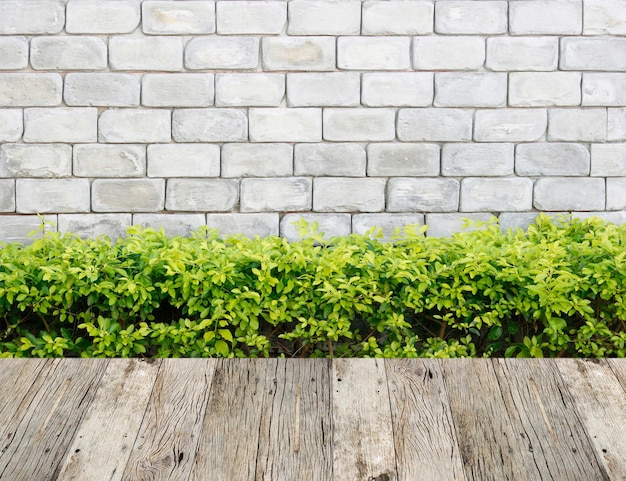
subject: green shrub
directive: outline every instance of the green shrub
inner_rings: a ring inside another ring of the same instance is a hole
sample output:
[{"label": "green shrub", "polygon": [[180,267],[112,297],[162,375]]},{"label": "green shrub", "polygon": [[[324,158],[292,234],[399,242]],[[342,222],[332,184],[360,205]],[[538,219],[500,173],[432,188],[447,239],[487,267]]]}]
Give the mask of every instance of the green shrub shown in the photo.
[{"label": "green shrub", "polygon": [[626,226],[609,225],[599,219],[556,221],[542,215],[528,230],[503,232],[495,222],[448,238],[426,238],[423,228],[409,227],[393,242],[378,242],[374,233],[324,240],[314,228],[297,243],[274,237],[253,240],[241,237],[221,239],[217,232],[204,227],[189,238],[171,237],[151,229],[131,228],[128,236],[113,243],[109,239],[83,240],[71,235],[49,234],[27,246],[7,244],[0,247],[0,357],[57,356],[110,357],[147,356],[170,357],[472,357],[493,356],[542,357],[547,356],[624,357],[626,338]]}]

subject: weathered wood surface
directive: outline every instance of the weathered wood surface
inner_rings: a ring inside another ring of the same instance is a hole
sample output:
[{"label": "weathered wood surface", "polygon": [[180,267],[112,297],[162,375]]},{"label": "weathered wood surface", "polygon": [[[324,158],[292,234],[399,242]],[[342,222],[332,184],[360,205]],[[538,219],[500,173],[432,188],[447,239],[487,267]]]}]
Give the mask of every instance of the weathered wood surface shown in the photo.
[{"label": "weathered wood surface", "polygon": [[0,481],[203,481],[207,480],[268,481],[423,481],[551,480],[626,481],[626,360],[308,360],[67,360],[0,360]]}]

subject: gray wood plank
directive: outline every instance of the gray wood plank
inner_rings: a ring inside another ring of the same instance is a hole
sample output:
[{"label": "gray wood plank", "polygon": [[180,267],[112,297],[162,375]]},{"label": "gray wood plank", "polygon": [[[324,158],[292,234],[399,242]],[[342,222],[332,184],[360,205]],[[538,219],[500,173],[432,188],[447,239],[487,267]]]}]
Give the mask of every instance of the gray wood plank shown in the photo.
[{"label": "gray wood plank", "polygon": [[399,481],[464,481],[465,476],[459,450],[456,432],[450,411],[447,394],[438,360],[410,359],[389,359],[385,361],[390,393],[391,407]]},{"label": "gray wood plank", "polygon": [[624,390],[626,391],[626,359],[608,359],[607,361],[611,369],[621,384]]}]

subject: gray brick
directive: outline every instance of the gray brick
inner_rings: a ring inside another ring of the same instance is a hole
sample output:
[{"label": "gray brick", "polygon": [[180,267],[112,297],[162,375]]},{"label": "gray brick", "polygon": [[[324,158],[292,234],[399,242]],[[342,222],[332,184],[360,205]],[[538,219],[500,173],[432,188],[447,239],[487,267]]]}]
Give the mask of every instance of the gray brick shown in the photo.
[{"label": "gray brick", "polygon": [[239,0],[233,1],[221,0],[217,2],[217,33],[222,34],[280,34],[284,27],[287,19],[287,3],[283,1],[255,1]]},{"label": "gray brick", "polygon": [[5,144],[0,147],[0,177],[58,177],[71,176],[72,172],[72,146],[61,144],[39,144],[35,145],[19,144]]},{"label": "gray brick", "polygon": [[251,238],[255,236],[264,237],[275,236],[279,236],[279,215],[276,213],[229,213],[227,214],[207,214],[207,226],[217,229],[220,234],[225,237],[229,236],[242,235]]},{"label": "gray brick", "polygon": [[626,38],[588,38],[566,37],[561,40],[560,69],[565,70],[573,70],[592,71],[596,70],[605,71],[626,71]]},{"label": "gray brick", "polygon": [[588,150],[584,145],[572,143],[535,143],[531,144],[521,144],[516,147],[516,174],[526,176],[585,176],[589,175],[590,169],[590,155]]},{"label": "gray brick", "polygon": [[82,238],[96,238],[100,236],[104,236],[109,237],[112,241],[125,236],[127,228],[131,226],[132,217],[131,214],[60,214],[58,217],[58,228],[59,232],[75,234]]},{"label": "gray brick", "polygon": [[517,107],[566,106],[578,106],[581,102],[581,74],[576,72],[560,72],[534,73],[521,72],[509,74],[509,105]]},{"label": "gray brick", "polygon": [[237,204],[239,189],[239,184],[237,180],[214,179],[171,179],[167,181],[166,202],[165,206],[167,210],[174,211],[208,211],[215,212],[233,210]]},{"label": "gray brick", "polygon": [[394,214],[384,213],[380,214],[374,213],[369,214],[356,214],[352,216],[352,232],[355,234],[366,234],[371,228],[381,229],[383,237],[379,241],[386,241],[393,240],[395,234],[403,231],[406,226],[420,226],[424,224],[424,214]]},{"label": "gray brick", "polygon": [[362,12],[362,35],[425,35],[433,32],[434,12],[433,2],[427,1],[412,1],[408,2],[388,1],[364,1]]},{"label": "gray brick", "polygon": [[417,70],[473,70],[480,69],[485,61],[485,39],[481,37],[446,36],[429,36],[427,37],[417,37],[413,39],[413,67]]},{"label": "gray brick", "polygon": [[539,210],[552,211],[566,211],[570,210],[579,211],[604,210],[605,206],[605,180],[600,178],[562,177],[544,177],[536,180],[534,190],[534,207]]},{"label": "gray brick", "polygon": [[606,109],[550,109],[549,115],[548,140],[555,141],[583,141],[594,142],[606,140],[607,134],[607,113]]},{"label": "gray brick", "polygon": [[98,140],[101,142],[116,143],[130,143],[171,142],[171,120],[169,111],[154,109],[113,109],[104,111],[100,116]]},{"label": "gray brick", "polygon": [[607,111],[608,118],[607,127],[607,140],[611,141],[620,140],[626,140],[626,108],[609,108]]},{"label": "gray brick", "polygon": [[295,224],[303,219],[311,224],[316,223],[318,226],[318,232],[323,233],[325,239],[329,239],[333,237],[343,237],[351,234],[351,218],[350,214],[329,214],[311,213],[309,214],[287,214],[282,217],[280,221],[280,235],[290,241],[299,241],[301,237]]},{"label": "gray brick", "polygon": [[622,210],[626,209],[626,177],[606,178],[606,190],[607,188],[606,197],[607,195],[606,206],[606,210]]},{"label": "gray brick", "polygon": [[112,70],[142,70],[175,71],[182,70],[183,62],[183,44],[181,38],[177,37],[120,37],[114,36],[109,39],[110,58],[110,66]]},{"label": "gray brick", "polygon": [[216,105],[224,107],[245,106],[279,106],[285,94],[285,76],[281,74],[249,73],[237,74],[230,74],[218,74],[216,80]]},{"label": "gray brick", "polygon": [[461,183],[460,210],[466,212],[516,211],[526,211],[532,209],[533,181],[529,179],[510,177],[500,178],[464,178]]},{"label": "gray brick", "polygon": [[[15,198],[15,180],[11,179],[0,179],[0,212],[15,212],[16,207]],[[3,226],[0,222],[0,228]],[[0,164],[0,168],[2,168],[1,163]],[[2,217],[0,215],[0,220]],[[1,232],[0,236],[2,236]]]},{"label": "gray brick", "polygon": [[296,175],[327,176],[336,176],[355,177],[365,176],[366,164],[366,153],[364,148],[358,144],[350,143],[317,143],[315,144],[297,144],[295,147],[295,153],[294,166]]},{"label": "gray brick", "polygon": [[478,222],[487,222],[493,217],[488,213],[463,213],[459,214],[453,213],[445,214],[426,214],[426,225],[428,225],[428,229],[426,233],[427,237],[448,237],[460,232],[475,231],[476,227],[472,225],[466,226],[467,221]]},{"label": "gray brick", "polygon": [[138,177],[145,176],[146,170],[146,149],[144,145],[118,145],[87,144],[83,145],[75,145],[73,151],[73,172],[76,177]]},{"label": "gray brick", "polygon": [[537,141],[543,137],[546,131],[547,123],[547,113],[545,109],[501,109],[497,110],[480,110],[475,113],[475,125],[474,140],[481,142],[514,142]]},{"label": "gray brick", "polygon": [[509,2],[509,32],[514,35],[528,35],[545,34],[549,35],[578,34],[582,33],[582,0],[517,0]]},{"label": "gray brick", "polygon": [[85,33],[94,34],[130,33],[136,29],[140,21],[140,3],[135,0],[117,0],[113,1],[101,0],[67,0],[67,9],[66,32],[76,34]]},{"label": "gray brick", "polygon": [[65,20],[65,6],[63,0],[31,0],[27,1],[19,0],[2,0],[2,15],[0,15],[0,35],[27,34],[55,34],[61,32],[63,28]]},{"label": "gray brick", "polygon": [[28,64],[29,52],[28,40],[24,37],[0,37],[0,70],[17,70],[26,68]]},{"label": "gray brick", "polygon": [[626,223],[626,211],[616,211],[608,212],[604,211],[598,212],[572,212],[570,217],[576,218],[583,219],[591,217],[596,217],[604,220],[609,223],[612,223],[618,225]]},{"label": "gray brick", "polygon": [[71,107],[67,108],[30,108],[24,110],[24,134],[23,138],[25,142],[67,142],[71,143],[92,142],[97,141],[97,109],[86,107]]},{"label": "gray brick", "polygon": [[34,70],[100,70],[107,67],[107,47],[103,40],[96,37],[83,37],[66,36],[64,37],[36,37],[31,40],[30,62]]},{"label": "gray brick", "polygon": [[604,176],[608,177],[619,176],[626,176],[626,144],[622,143],[616,144],[591,144],[591,176]]},{"label": "gray brick", "polygon": [[165,199],[165,181],[161,179],[145,179],[95,179],[92,184],[92,210],[96,212],[153,212],[163,210]]},{"label": "gray brick", "polygon": [[321,109],[315,108],[253,108],[249,110],[250,133],[250,141],[255,142],[319,142],[322,138],[322,120]]},{"label": "gray brick", "polygon": [[187,0],[183,2],[177,1],[143,1],[142,6],[143,20],[142,24],[143,32],[147,34],[164,35],[183,35],[206,34],[214,33],[216,29],[215,14],[215,1],[191,1]]},{"label": "gray brick", "polygon": [[387,211],[392,212],[442,212],[457,211],[459,204],[459,192],[460,188],[458,180],[443,178],[392,178],[388,180],[387,198]]},{"label": "gray brick", "polygon": [[172,73],[170,74],[145,74],[142,79],[142,105],[156,107],[206,107],[214,105],[214,74]]},{"label": "gray brick", "polygon": [[358,35],[361,30],[361,0],[345,0],[340,2],[325,0],[320,0],[313,2],[306,0],[291,0],[289,4],[289,21],[287,31],[288,35]]},{"label": "gray brick", "polygon": [[140,91],[140,84],[136,77],[130,74],[104,73],[68,73],[65,77],[64,99],[67,105],[74,106],[100,106],[131,107],[139,105]]},{"label": "gray brick", "polygon": [[374,37],[339,37],[337,41],[337,65],[340,69],[355,70],[402,70],[410,68],[410,39],[406,37]]},{"label": "gray brick", "polygon": [[434,92],[433,73],[424,73],[403,72],[399,73],[367,73],[363,75],[363,86],[362,101],[365,106],[374,107],[401,106],[406,107],[424,107],[432,105]]},{"label": "gray brick", "polygon": [[487,39],[487,50],[486,67],[492,70],[499,71],[552,71],[557,69],[559,49],[559,41],[557,37],[495,37]]},{"label": "gray brick", "polygon": [[395,139],[395,110],[386,108],[368,109],[346,108],[329,108],[323,110],[324,139],[331,141],[387,141]]},{"label": "gray brick", "polygon": [[293,147],[288,144],[227,144],[222,147],[222,177],[272,177],[289,176],[293,174]]},{"label": "gray brick", "polygon": [[312,183],[311,179],[298,177],[288,178],[246,179],[241,180],[241,212],[273,212],[306,211],[311,209],[312,203]]},{"label": "gray brick", "polygon": [[586,0],[584,3],[584,24],[583,33],[586,35],[626,35],[626,10],[621,0]]},{"label": "gray brick", "polygon": [[368,176],[381,176],[385,177],[394,176],[438,176],[440,169],[440,147],[435,144],[411,143],[373,143],[368,145],[367,150],[368,161],[367,170]]},{"label": "gray brick", "polygon": [[452,1],[440,0],[435,3],[435,29],[436,33],[455,34],[495,34],[506,33],[508,28],[507,9],[507,1],[482,1],[478,0],[470,2],[456,0]]},{"label": "gray brick", "polygon": [[148,177],[217,177],[220,173],[220,146],[213,144],[160,144],[156,145],[149,145],[147,149],[148,163]]},{"label": "gray brick", "polygon": [[23,114],[22,110],[14,109],[0,109],[0,142],[11,142],[20,140],[23,132]]},{"label": "gray brick", "polygon": [[157,230],[163,229],[167,236],[174,236],[189,237],[192,232],[197,230],[206,223],[206,218],[204,214],[140,214],[133,214],[133,225],[138,225],[147,228],[151,228]]},{"label": "gray brick", "polygon": [[16,179],[16,213],[76,213],[89,211],[90,193],[89,179]]},{"label": "gray brick", "polygon": [[290,107],[336,106],[335,107],[359,106],[360,102],[361,78],[358,72],[331,72],[329,73],[301,73],[287,74],[287,100]]},{"label": "gray brick", "polygon": [[444,144],[442,147],[442,175],[447,176],[499,176],[512,175],[514,171],[514,145],[509,143],[469,144]]},{"label": "gray brick", "polygon": [[621,106],[626,105],[626,73],[586,73],[583,75],[582,90],[582,106]]},{"label": "gray brick", "polygon": [[335,69],[335,39],[331,37],[263,37],[261,47],[264,70],[314,71],[330,71]]},{"label": "gray brick", "polygon": [[385,207],[385,179],[379,178],[340,178],[321,177],[313,179],[313,210],[320,212],[382,212]]},{"label": "gray brick", "polygon": [[37,74],[29,73],[3,73],[0,77],[0,107],[52,106],[59,105],[62,99],[62,79],[60,75],[55,73],[41,73]]},{"label": "gray brick", "polygon": [[499,214],[499,223],[501,230],[505,232],[510,229],[515,231],[516,230],[521,229],[525,231],[532,223],[533,225],[540,214],[539,212],[507,212]]},{"label": "gray brick", "polygon": [[[42,216],[28,215],[4,215],[0,217],[0,241],[10,243],[20,243],[24,245],[31,244],[36,238],[40,238],[43,232],[52,232],[56,231],[56,215],[46,215]],[[30,234],[37,231],[37,235],[31,236]]]},{"label": "gray brick", "polygon": [[234,142],[247,140],[248,127],[246,115],[241,111],[236,109],[182,109],[174,111],[172,130],[175,142]]},{"label": "gray brick", "polygon": [[507,101],[507,73],[465,73],[449,72],[435,74],[435,92],[434,105],[438,107],[496,107],[505,106]]},{"label": "gray brick", "polygon": [[185,67],[192,70],[205,69],[254,69],[258,66],[259,39],[254,37],[198,37],[190,40],[187,44],[185,50],[184,59]]},{"label": "gray brick", "polygon": [[402,141],[439,141],[444,142],[449,141],[454,142],[471,140],[472,124],[472,117],[465,110],[457,109],[423,108],[425,109],[401,109],[398,113],[398,139]]}]

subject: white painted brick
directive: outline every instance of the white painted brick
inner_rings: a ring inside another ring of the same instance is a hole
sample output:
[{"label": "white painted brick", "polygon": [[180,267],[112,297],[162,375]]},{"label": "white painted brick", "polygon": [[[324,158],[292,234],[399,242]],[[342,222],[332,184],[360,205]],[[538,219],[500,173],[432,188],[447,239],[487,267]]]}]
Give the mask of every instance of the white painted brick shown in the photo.
[{"label": "white painted brick", "polygon": [[60,36],[58,37],[36,37],[31,40],[30,62],[34,70],[98,70],[105,69],[107,65],[107,47],[102,39],[95,37]]},{"label": "white painted brick", "polygon": [[[52,232],[56,231],[56,215],[46,215],[42,216],[28,215],[4,215],[0,217],[0,241],[11,243],[20,243],[24,245],[31,244],[36,238],[40,238],[44,232]],[[30,234],[36,231],[39,232],[32,237]]]},{"label": "white painted brick", "polygon": [[626,176],[626,144],[622,143],[613,143],[609,144],[591,144],[591,176],[604,176],[608,177],[621,176]]},{"label": "white painted brick", "polygon": [[225,144],[222,148],[222,177],[276,177],[293,175],[293,147],[288,144],[269,144]]},{"label": "white painted brick", "polygon": [[279,236],[279,215],[276,213],[230,213],[226,214],[207,214],[206,223],[208,227],[217,229],[220,234],[225,237],[230,236],[241,235],[251,238],[255,236],[264,237],[275,236]]},{"label": "white painted brick", "polygon": [[481,142],[514,142],[537,141],[543,137],[546,131],[547,123],[547,113],[545,109],[501,109],[497,110],[480,110],[475,113],[475,125],[474,140]]},{"label": "white painted brick", "polygon": [[325,140],[334,141],[387,141],[395,139],[395,110],[386,108],[367,109],[349,108],[328,108],[323,110],[323,132]]},{"label": "white painted brick", "polygon": [[552,71],[557,69],[559,49],[559,41],[557,37],[493,37],[487,39],[487,46],[486,67],[495,71]]},{"label": "white painted brick", "polygon": [[146,170],[146,149],[144,145],[117,145],[88,144],[84,145],[75,145],[73,149],[73,172],[76,177],[138,177],[145,176]]},{"label": "white painted brick", "polygon": [[143,1],[142,6],[142,28],[144,33],[159,35],[179,35],[210,34],[216,31],[215,13],[215,2],[211,1]]},{"label": "white painted brick", "polygon": [[240,106],[279,106],[285,94],[285,75],[281,74],[251,73],[234,74],[228,73],[224,74],[218,74],[216,78],[216,96],[215,101],[217,106],[227,107]]},{"label": "white painted brick", "polygon": [[114,36],[109,39],[109,54],[110,66],[112,70],[142,70],[175,71],[181,70],[183,65],[183,44],[181,38],[177,37],[120,37]]},{"label": "white painted brick", "polygon": [[323,238],[327,240],[333,237],[343,237],[351,234],[351,218],[350,214],[327,214],[312,213],[308,214],[287,214],[283,216],[280,221],[280,235],[290,241],[297,241],[301,239],[296,225],[302,218],[310,224],[316,223],[318,226],[318,232],[323,233]]},{"label": "white painted brick", "polygon": [[30,108],[24,110],[24,133],[23,138],[25,142],[66,142],[70,143],[91,142],[97,142],[97,109],[86,107],[71,107],[67,108]]},{"label": "white painted brick", "polygon": [[509,2],[509,32],[514,35],[528,35],[546,34],[550,35],[577,34],[582,33],[582,0],[517,0]]},{"label": "white painted brick", "polygon": [[572,143],[541,143],[521,144],[516,147],[516,153],[515,170],[518,175],[527,176],[588,176],[590,171],[590,155],[588,149],[584,145]]},{"label": "white painted brick", "polygon": [[440,212],[457,211],[459,204],[459,183],[456,179],[442,178],[391,178],[388,182],[387,196],[387,211],[392,212]]},{"label": "white painted brick", "polygon": [[140,3],[136,0],[68,0],[67,7],[66,32],[74,34],[99,34],[130,33],[136,29],[140,21]]},{"label": "white painted brick", "polygon": [[163,210],[165,198],[165,181],[161,179],[95,179],[92,184],[92,211],[97,212],[150,212]]},{"label": "white painted brick", "polygon": [[149,177],[216,177],[220,175],[220,146],[213,144],[157,144],[148,146],[147,151],[148,163],[147,172]]},{"label": "white painted brick", "polygon": [[626,71],[626,38],[599,38],[595,37],[587,38],[568,37],[561,39],[561,47],[560,68],[563,70],[576,70],[591,71],[596,70],[607,71]]},{"label": "white painted brick", "polygon": [[605,206],[605,180],[600,178],[562,177],[544,177],[536,180],[534,190],[534,207],[539,210],[552,211],[565,211],[572,210],[579,211],[604,210]]},{"label": "white painted brick", "polygon": [[485,61],[485,39],[481,37],[446,36],[428,36],[426,37],[418,37],[413,39],[413,67],[417,70],[473,70],[481,68]]},{"label": "white painted brick", "polygon": [[428,1],[364,1],[362,12],[362,35],[425,35],[433,32],[434,12],[433,2]]},{"label": "white painted brick", "polygon": [[476,227],[472,225],[466,227],[466,221],[479,222],[488,222],[493,216],[488,213],[475,213],[447,214],[426,214],[426,225],[428,225],[428,229],[426,233],[427,237],[448,237],[460,232],[467,232],[476,230]]},{"label": "white painted brick", "polygon": [[607,113],[606,109],[550,109],[549,115],[548,140],[555,141],[584,141],[592,142],[605,141],[607,136]]},{"label": "white painted brick", "polygon": [[23,114],[22,110],[16,109],[0,109],[0,142],[11,142],[20,140],[23,132]]},{"label": "white painted brick", "polygon": [[335,69],[335,38],[331,37],[263,37],[261,47],[264,70],[314,71],[329,71]]},{"label": "white painted brick", "polygon": [[235,142],[247,140],[248,132],[247,118],[242,111],[235,109],[182,109],[174,111],[172,129],[173,137],[176,142]]},{"label": "white painted brick", "polygon": [[308,0],[293,0],[289,2],[289,21],[287,31],[288,35],[359,35],[361,28],[361,0],[344,0],[339,2],[331,0],[319,0],[312,2]]},{"label": "white painted brick", "polygon": [[256,68],[258,64],[259,48],[259,39],[252,37],[197,37],[190,40],[185,47],[184,59],[185,67],[192,70],[205,69],[252,69]]},{"label": "white painted brick", "polygon": [[242,212],[257,212],[306,211],[311,209],[312,203],[312,183],[311,179],[298,177],[286,178],[246,179],[241,180],[241,203],[240,208]]},{"label": "white painted brick", "polygon": [[[0,179],[0,212],[15,212],[16,207],[15,198],[15,180],[11,179]],[[2,238],[2,234],[0,231],[0,239]],[[2,228],[2,224],[0,222],[0,229]],[[0,215],[0,220],[2,217]]]},{"label": "white painted brick", "polygon": [[466,212],[514,211],[524,211],[532,209],[533,181],[529,179],[510,177],[500,178],[464,178],[461,183],[460,210]]},{"label": "white painted brick", "polygon": [[322,138],[322,120],[321,109],[315,108],[253,108],[249,110],[250,138],[251,142],[319,142]]},{"label": "white painted brick", "polygon": [[131,107],[139,105],[140,91],[140,84],[136,77],[130,74],[106,73],[67,73],[65,77],[64,99],[67,105],[74,106],[102,106]]},{"label": "white painted brick", "polygon": [[507,143],[496,143],[480,144],[476,143],[464,144],[444,144],[442,147],[442,175],[447,176],[499,176],[512,175],[514,171],[514,148],[513,144]]},{"label": "white painted brick", "polygon": [[171,142],[171,116],[169,111],[154,109],[111,109],[103,112],[100,116],[98,126],[98,142],[119,143],[136,143]]},{"label": "white painted brick", "polygon": [[362,101],[365,106],[374,107],[400,106],[407,107],[423,107],[432,105],[434,92],[433,73],[413,72],[390,73],[363,73],[363,84]]},{"label": "white painted brick", "polygon": [[435,74],[435,91],[434,106],[439,107],[496,107],[505,106],[507,101],[507,74],[503,73],[474,72],[470,73],[447,72]]},{"label": "white painted brick", "polygon": [[581,74],[577,72],[518,72],[509,74],[509,105],[516,107],[568,106],[579,106],[581,102]]},{"label": "white painted brick", "polygon": [[418,177],[439,175],[440,167],[440,147],[435,144],[411,143],[373,143],[368,145],[367,152],[368,161],[367,166],[367,176],[381,176],[385,177],[394,176],[413,176]]},{"label": "white painted brick", "polygon": [[607,140],[611,141],[620,140],[626,140],[626,108],[609,108],[607,111],[608,118],[607,127]]},{"label": "white painted brick", "polygon": [[64,233],[71,233],[83,238],[96,238],[100,236],[105,236],[114,241],[115,240],[126,235],[127,228],[131,226],[132,218],[132,214],[60,214],[58,217],[58,231]]},{"label": "white painted brick", "polygon": [[361,146],[354,143],[316,143],[314,144],[296,144],[295,149],[294,167],[296,175],[358,177],[365,176],[366,166],[366,150]]},{"label": "white painted brick", "polygon": [[383,237],[378,240],[383,241],[393,240],[395,233],[401,234],[406,226],[420,226],[424,224],[424,214],[396,214],[384,213],[380,214],[374,213],[369,214],[356,214],[352,216],[352,233],[364,235],[372,228],[381,229]]},{"label": "white painted brick", "polygon": [[239,184],[237,180],[214,179],[171,179],[167,181],[166,202],[165,206],[167,210],[174,211],[230,211],[237,205],[239,189]]},{"label": "white painted brick", "polygon": [[615,177],[606,179],[607,198],[606,203],[606,210],[622,210],[626,209],[626,177]]},{"label": "white painted brick", "polygon": [[360,105],[360,97],[361,83],[360,74],[356,72],[331,72],[327,73],[299,73],[287,74],[287,100],[290,107],[334,106],[339,107],[356,106]]},{"label": "white painted brick", "polygon": [[241,0],[231,1],[221,0],[217,2],[217,34],[280,34],[284,27],[287,19],[287,3],[283,1],[253,1]]},{"label": "white painted brick", "polygon": [[582,88],[582,106],[622,106],[626,105],[626,73],[586,73],[583,75]]},{"label": "white painted brick", "polygon": [[0,106],[4,107],[51,106],[60,105],[62,98],[62,79],[60,75],[55,73],[41,73],[37,74],[29,73],[3,73],[0,77]]},{"label": "white painted brick", "polygon": [[0,70],[17,70],[26,68],[28,64],[29,52],[28,40],[24,37],[0,37]]},{"label": "white painted brick", "polygon": [[588,35],[626,35],[626,11],[622,0],[585,0],[584,5],[584,23],[583,34]]},{"label": "white painted brick", "polygon": [[465,110],[455,109],[423,108],[425,109],[401,109],[398,113],[398,139],[402,141],[439,141],[443,142],[448,141],[454,142],[471,140],[472,118]]},{"label": "white painted brick", "polygon": [[2,13],[0,16],[0,35],[27,34],[55,34],[61,32],[63,28],[65,20],[65,6],[63,1],[59,0],[3,0],[1,5]]},{"label": "white painted brick", "polygon": [[16,213],[76,213],[89,211],[90,195],[89,179],[16,179]]},{"label": "white painted brick", "polygon": [[411,59],[410,52],[410,37],[388,37],[339,37],[337,41],[337,65],[340,69],[357,70],[402,70],[410,68]]},{"label": "white painted brick", "polygon": [[72,175],[72,146],[61,144],[39,144],[35,145],[19,144],[5,144],[0,147],[0,177],[63,177]]},{"label": "white painted brick", "polygon": [[385,207],[385,179],[379,178],[341,178],[320,177],[313,179],[313,210],[320,212],[382,212]]},{"label": "white painted brick", "polygon": [[191,233],[197,230],[206,223],[206,218],[204,214],[145,214],[139,213],[132,216],[133,225],[138,225],[147,228],[151,228],[157,230],[163,229],[167,236],[174,236],[189,237]]},{"label": "white painted brick", "polygon": [[173,73],[171,74],[145,74],[142,79],[142,105],[156,107],[207,107],[214,104],[214,74]]},{"label": "white painted brick", "polygon": [[506,33],[508,28],[507,9],[507,1],[482,1],[478,0],[469,2],[464,0],[455,0],[451,1],[441,0],[435,3],[435,29],[436,33],[453,34],[495,34]]}]

